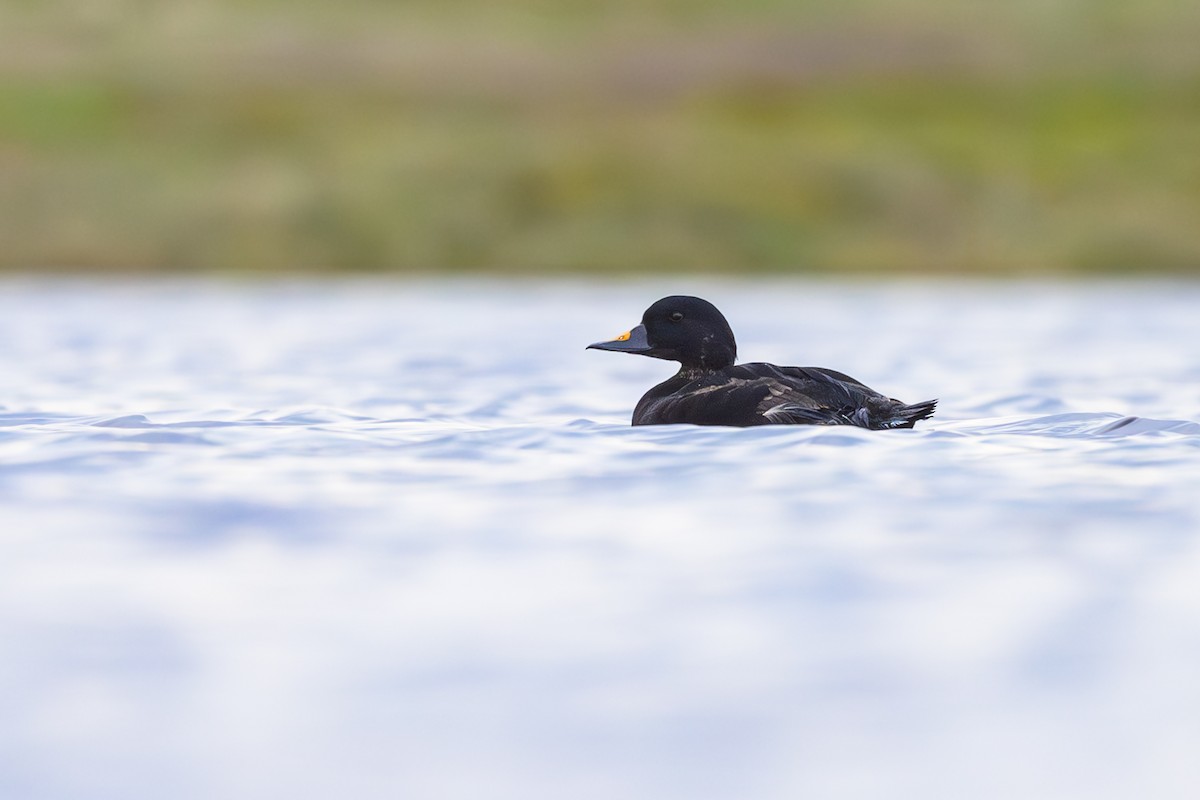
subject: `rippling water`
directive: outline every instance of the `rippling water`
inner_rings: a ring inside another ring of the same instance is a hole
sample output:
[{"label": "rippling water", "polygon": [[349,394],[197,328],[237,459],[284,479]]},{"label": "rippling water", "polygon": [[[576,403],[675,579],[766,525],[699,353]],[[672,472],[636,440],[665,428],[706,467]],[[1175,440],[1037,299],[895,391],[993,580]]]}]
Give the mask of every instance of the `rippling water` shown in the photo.
[{"label": "rippling water", "polygon": [[[1196,797],[1200,777],[1200,284],[824,284],[346,283],[125,285],[7,281],[0,291],[0,796],[14,798],[947,798]],[[641,392],[670,373],[667,363],[582,348],[631,327],[651,300],[675,291],[706,295],[731,318],[744,359],[834,367],[908,402],[941,397],[938,416],[910,432],[842,428],[629,428],[628,417]]]}]

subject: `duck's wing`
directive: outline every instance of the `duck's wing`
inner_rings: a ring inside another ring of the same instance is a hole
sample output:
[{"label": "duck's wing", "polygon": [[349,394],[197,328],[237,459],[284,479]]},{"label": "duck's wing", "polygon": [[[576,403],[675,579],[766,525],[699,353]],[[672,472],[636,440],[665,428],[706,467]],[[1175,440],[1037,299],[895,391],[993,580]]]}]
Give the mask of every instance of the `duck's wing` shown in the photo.
[{"label": "duck's wing", "polygon": [[751,364],[744,367],[767,387],[767,393],[760,399],[757,409],[767,424],[804,424],[849,425],[873,429],[911,427],[916,421],[932,416],[937,401],[908,405],[880,394],[853,378],[837,371],[822,368],[780,367],[768,364]]},{"label": "duck's wing", "polygon": [[754,363],[727,367],[689,380],[682,376],[678,376],[652,389],[639,403],[634,415],[634,424],[684,423],[706,425],[752,426],[774,424],[869,425],[869,418],[855,412],[862,405],[861,397],[870,390],[847,377],[846,381],[820,370],[803,368],[783,368],[768,364]]},{"label": "duck's wing", "polygon": [[866,386],[844,374],[819,368],[783,367],[767,364],[748,364],[743,367],[755,377],[755,382],[766,387],[766,394],[758,401],[757,410],[767,424],[801,424],[870,426],[870,418],[863,401],[874,393]]}]

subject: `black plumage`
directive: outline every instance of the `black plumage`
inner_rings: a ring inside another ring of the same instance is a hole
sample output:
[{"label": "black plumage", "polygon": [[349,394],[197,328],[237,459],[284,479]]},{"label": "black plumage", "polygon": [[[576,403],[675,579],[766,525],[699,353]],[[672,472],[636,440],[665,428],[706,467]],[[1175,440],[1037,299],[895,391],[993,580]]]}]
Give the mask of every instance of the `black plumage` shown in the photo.
[{"label": "black plumage", "polygon": [[676,375],[646,392],[633,412],[632,425],[680,423],[745,427],[768,424],[852,425],[872,429],[908,428],[934,414],[936,399],[910,405],[882,395],[847,375],[829,369],[809,367],[782,367],[765,363],[735,364],[737,349],[733,332],[721,312],[708,301],[688,296],[670,296],[656,302],[643,314],[642,323],[614,340],[594,343],[588,348],[632,353],[679,362],[682,366]]}]

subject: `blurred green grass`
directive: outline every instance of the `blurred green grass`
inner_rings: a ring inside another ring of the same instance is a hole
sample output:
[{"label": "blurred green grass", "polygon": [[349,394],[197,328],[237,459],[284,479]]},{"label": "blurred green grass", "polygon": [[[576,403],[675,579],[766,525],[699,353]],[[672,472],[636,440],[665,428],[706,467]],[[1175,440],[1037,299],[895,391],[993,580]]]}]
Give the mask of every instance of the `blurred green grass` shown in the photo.
[{"label": "blurred green grass", "polygon": [[932,0],[805,2],[710,0],[359,2],[324,4],[253,0],[12,0],[0,9],[0,268],[12,270],[151,271],[515,271],[617,274],[658,271],[992,274],[1200,273],[1200,3],[1018,1],[1004,6]]}]

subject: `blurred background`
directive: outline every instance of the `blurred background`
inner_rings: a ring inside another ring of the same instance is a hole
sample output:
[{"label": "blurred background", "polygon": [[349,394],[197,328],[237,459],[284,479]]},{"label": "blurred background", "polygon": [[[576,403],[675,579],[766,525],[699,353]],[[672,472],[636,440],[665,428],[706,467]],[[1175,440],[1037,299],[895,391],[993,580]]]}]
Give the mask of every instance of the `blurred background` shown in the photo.
[{"label": "blurred background", "polygon": [[632,274],[646,271],[811,273],[1030,274],[1200,274],[1200,4],[1181,0],[1016,0],[1004,4],[933,0],[511,0],[296,2],[292,0],[7,0],[0,8],[0,268],[12,271],[133,272],[337,271]]}]

